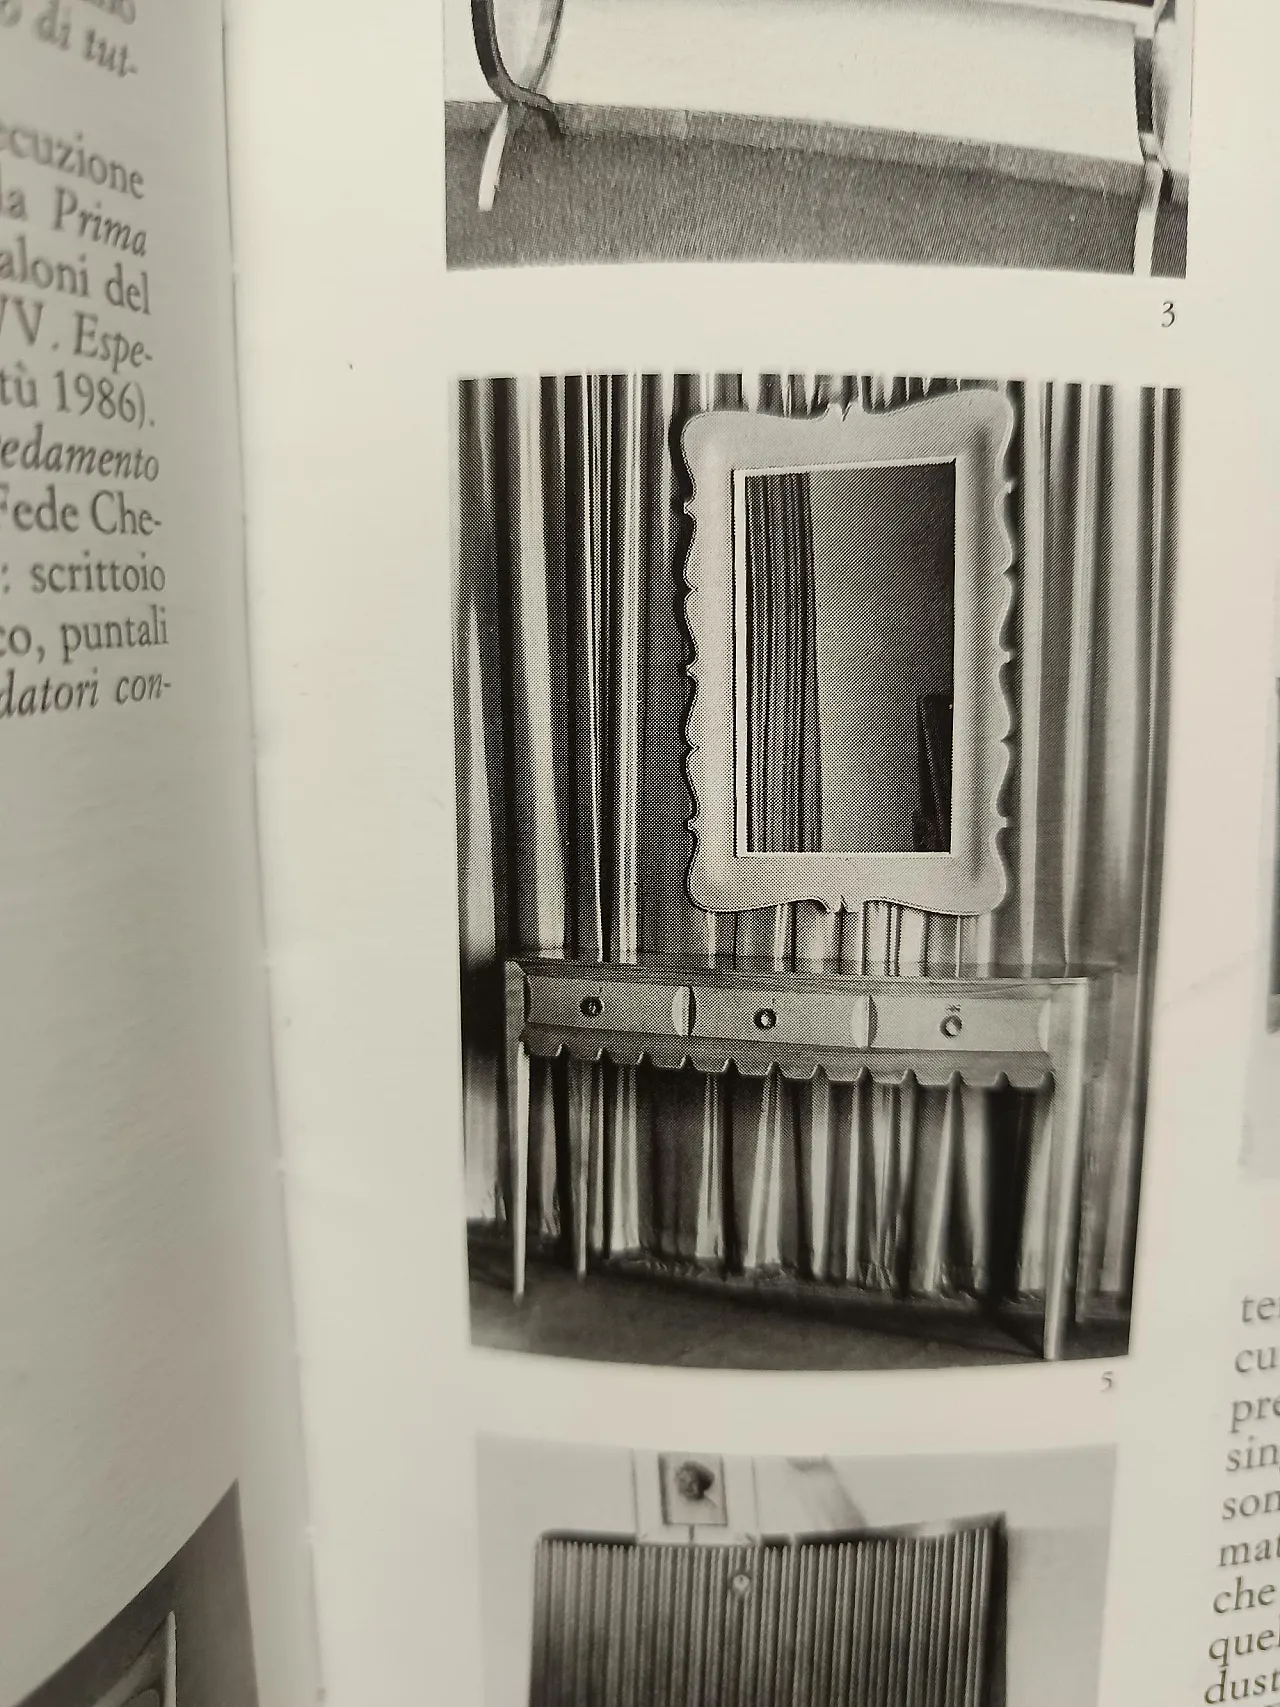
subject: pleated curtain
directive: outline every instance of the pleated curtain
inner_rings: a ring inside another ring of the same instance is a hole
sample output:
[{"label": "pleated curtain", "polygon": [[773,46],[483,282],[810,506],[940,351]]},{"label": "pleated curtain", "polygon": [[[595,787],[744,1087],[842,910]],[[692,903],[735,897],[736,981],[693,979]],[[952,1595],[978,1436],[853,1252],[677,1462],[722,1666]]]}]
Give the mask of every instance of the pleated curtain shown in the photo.
[{"label": "pleated curtain", "polygon": [[[1132,1269],[1149,998],[1157,918],[1177,396],[1153,389],[1054,384],[1004,386],[1017,418],[1007,473],[1015,558],[1007,685],[1014,712],[1003,846],[1009,893],[994,914],[960,920],[878,903],[838,916],[804,903],[763,913],[712,916],[693,907],[685,893],[691,805],[683,763],[689,642],[682,621],[688,478],[678,451],[683,423],[709,407],[792,413],[903,407],[956,381],[858,376],[721,374],[490,379],[462,382],[458,392],[456,679],[467,1203],[474,1222],[502,1222],[509,1193],[502,1054],[502,958],[541,949],[594,959],[711,954],[890,976],[1101,973],[1106,994],[1090,1084],[1078,1268],[1082,1308],[1127,1301]],[[795,1275],[875,1291],[1034,1297],[1043,1287],[1050,1094],[830,1083],[534,1062],[531,1102],[531,1235],[561,1233],[556,1159],[584,1141],[591,1162],[587,1238],[592,1253]]]},{"label": "pleated curtain", "polygon": [[746,571],[751,587],[746,603],[746,641],[749,706],[746,722],[747,844],[750,852],[819,852],[822,832],[814,550],[807,478],[798,472],[748,477],[746,481]]}]

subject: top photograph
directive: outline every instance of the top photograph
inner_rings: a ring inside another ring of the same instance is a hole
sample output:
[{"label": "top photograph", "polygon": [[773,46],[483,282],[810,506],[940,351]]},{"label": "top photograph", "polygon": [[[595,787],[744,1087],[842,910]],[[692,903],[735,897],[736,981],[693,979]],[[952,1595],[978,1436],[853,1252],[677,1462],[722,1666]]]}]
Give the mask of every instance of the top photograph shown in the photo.
[{"label": "top photograph", "polygon": [[648,261],[815,261],[1003,267],[1180,278],[1186,273],[1193,0],[469,0],[447,0],[445,57],[447,263],[454,268]]}]

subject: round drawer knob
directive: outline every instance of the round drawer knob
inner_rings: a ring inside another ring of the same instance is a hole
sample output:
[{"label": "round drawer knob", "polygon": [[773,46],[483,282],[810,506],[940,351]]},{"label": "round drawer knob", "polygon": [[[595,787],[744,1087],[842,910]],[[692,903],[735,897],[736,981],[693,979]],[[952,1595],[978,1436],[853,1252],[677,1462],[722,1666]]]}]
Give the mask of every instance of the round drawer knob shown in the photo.
[{"label": "round drawer knob", "polygon": [[963,1026],[962,1018],[959,1012],[955,1010],[949,1010],[941,1021],[940,1030],[943,1036],[947,1038],[954,1038],[961,1033]]},{"label": "round drawer knob", "polygon": [[603,1010],[603,1002],[598,996],[590,995],[582,999],[580,1003],[580,1011],[585,1017],[592,1019],[599,1017]]},{"label": "round drawer knob", "polygon": [[754,1023],[757,1028],[766,1031],[775,1028],[777,1021],[777,1015],[773,1009],[765,1007],[757,1010],[754,1016]]}]

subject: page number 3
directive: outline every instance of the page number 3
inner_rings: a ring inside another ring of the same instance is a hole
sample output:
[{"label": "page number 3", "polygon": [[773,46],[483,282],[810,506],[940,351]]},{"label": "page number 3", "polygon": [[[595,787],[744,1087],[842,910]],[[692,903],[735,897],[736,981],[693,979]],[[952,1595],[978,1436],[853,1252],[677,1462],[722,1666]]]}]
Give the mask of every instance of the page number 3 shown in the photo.
[{"label": "page number 3", "polygon": [[1171,300],[1164,300],[1161,305],[1161,326],[1166,329],[1173,326],[1177,320],[1175,303]]}]

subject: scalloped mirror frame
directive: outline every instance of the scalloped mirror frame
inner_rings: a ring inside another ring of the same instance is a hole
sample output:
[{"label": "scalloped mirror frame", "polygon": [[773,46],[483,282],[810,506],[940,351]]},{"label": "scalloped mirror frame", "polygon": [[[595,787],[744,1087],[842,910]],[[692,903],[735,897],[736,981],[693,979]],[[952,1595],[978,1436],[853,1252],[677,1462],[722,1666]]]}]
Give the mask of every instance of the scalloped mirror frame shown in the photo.
[{"label": "scalloped mirror frame", "polygon": [[[693,487],[686,507],[694,528],[685,568],[686,620],[694,654],[687,668],[694,688],[686,726],[686,766],[695,811],[687,823],[694,841],[686,885],[694,906],[709,912],[753,911],[808,900],[831,910],[851,910],[876,900],[954,917],[978,915],[998,907],[1008,886],[999,837],[1006,820],[1000,809],[1013,718],[1004,674],[1010,655],[1003,638],[1012,598],[1013,544],[1005,516],[1009,491],[1007,455],[1014,424],[1013,407],[1001,391],[973,388],[874,413],[833,407],[820,417],[787,417],[736,411],[711,411],[691,418],[681,442]],[[955,632],[951,851],[944,853],[739,853],[737,846],[734,623],[736,562],[733,506],[737,479],[745,474],[836,467],[955,463]]]}]

